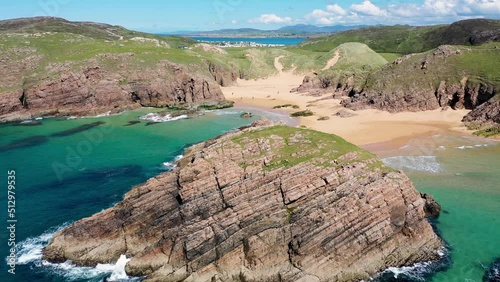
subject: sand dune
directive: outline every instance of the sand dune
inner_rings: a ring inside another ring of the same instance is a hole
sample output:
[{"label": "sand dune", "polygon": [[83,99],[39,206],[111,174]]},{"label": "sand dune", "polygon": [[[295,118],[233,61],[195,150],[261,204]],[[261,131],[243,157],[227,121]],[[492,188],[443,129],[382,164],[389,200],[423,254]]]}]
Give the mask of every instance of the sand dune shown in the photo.
[{"label": "sand dune", "polygon": [[334,55],[327,63],[327,65],[321,70],[323,71],[327,70],[334,66],[338,61],[340,59],[340,55],[339,51],[336,51]]}]

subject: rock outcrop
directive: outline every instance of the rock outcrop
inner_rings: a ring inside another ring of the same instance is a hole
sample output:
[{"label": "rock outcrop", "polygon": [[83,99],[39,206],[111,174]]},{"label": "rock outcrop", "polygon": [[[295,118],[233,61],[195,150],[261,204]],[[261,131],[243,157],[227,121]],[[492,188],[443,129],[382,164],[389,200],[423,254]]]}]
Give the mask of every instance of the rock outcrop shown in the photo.
[{"label": "rock outcrop", "polygon": [[134,57],[133,53],[127,54],[104,54],[100,56],[107,60],[112,60],[115,64],[120,65],[120,70],[108,70],[95,60],[86,61],[81,68],[75,69],[70,66],[60,65],[49,71],[50,76],[39,81],[29,82],[23,82],[23,76],[27,68],[7,69],[8,63],[4,69],[0,69],[0,74],[4,74],[15,73],[10,82],[1,85],[8,86],[12,89],[0,94],[0,121],[25,119],[37,116],[82,116],[95,115],[110,112],[114,113],[143,106],[148,107],[162,107],[189,108],[204,106],[230,105],[225,99],[219,86],[214,79],[192,74],[185,68],[167,61],[160,61],[152,67],[143,69],[134,67],[132,62],[127,58]]},{"label": "rock outcrop", "polygon": [[70,260],[79,265],[115,262],[124,253],[131,259],[126,268],[128,275],[145,276],[147,281],[360,281],[390,266],[401,266],[434,259],[441,242],[425,218],[424,200],[406,176],[385,166],[371,154],[335,136],[308,130],[281,126],[269,126],[262,128],[247,128],[237,132],[230,133],[189,148],[176,168],[135,187],[114,207],[77,222],[56,234],[44,251],[44,258],[52,262],[62,262]]},{"label": "rock outcrop", "polygon": [[500,95],[496,95],[496,96],[485,103],[481,105],[467,115],[463,120],[465,124],[472,128],[484,129],[485,128],[495,128],[500,129]]}]

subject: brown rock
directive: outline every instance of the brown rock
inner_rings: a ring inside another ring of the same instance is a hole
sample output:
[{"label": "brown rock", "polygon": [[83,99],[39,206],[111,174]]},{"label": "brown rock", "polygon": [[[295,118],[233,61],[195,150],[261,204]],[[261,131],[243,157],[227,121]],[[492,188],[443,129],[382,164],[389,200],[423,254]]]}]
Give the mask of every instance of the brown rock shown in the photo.
[{"label": "brown rock", "polygon": [[[188,149],[178,168],[153,178],[134,188],[114,207],[78,222],[56,234],[49,246],[44,251],[44,259],[55,262],[70,260],[80,265],[115,262],[122,253],[133,259],[126,266],[127,274],[147,277],[146,281],[357,281],[364,279],[390,266],[400,266],[435,258],[435,250],[441,246],[441,242],[425,218],[425,202],[404,173],[389,170],[376,159],[361,159],[359,151],[340,153],[336,143],[345,141],[330,141],[322,134],[307,130],[279,126],[262,128],[249,128],[240,133],[227,134]],[[318,153],[321,147],[328,153]]]},{"label": "brown rock", "polygon": [[[161,61],[156,65],[146,69],[128,68],[131,54],[101,54],[108,60],[113,60],[120,63],[124,68],[120,71],[111,71],[101,67],[93,60],[87,61],[79,71],[64,65],[54,66],[48,68],[49,75],[43,80],[23,84],[22,79],[9,81],[0,81],[0,86],[11,86],[14,90],[1,93],[0,98],[0,122],[32,117],[53,115],[58,116],[84,116],[101,114],[110,111],[114,113],[143,106],[152,107],[166,107],[187,108],[196,107],[200,105],[215,105],[225,103],[225,99],[220,88],[214,80],[193,74],[178,65],[165,61]],[[23,69],[14,71],[21,79],[27,67]],[[0,76],[9,70],[0,68]],[[9,65],[14,65],[12,61]]]},{"label": "brown rock", "polygon": [[439,217],[441,211],[441,207],[430,194],[421,193],[421,197],[425,200],[424,212],[425,211],[427,217]]}]

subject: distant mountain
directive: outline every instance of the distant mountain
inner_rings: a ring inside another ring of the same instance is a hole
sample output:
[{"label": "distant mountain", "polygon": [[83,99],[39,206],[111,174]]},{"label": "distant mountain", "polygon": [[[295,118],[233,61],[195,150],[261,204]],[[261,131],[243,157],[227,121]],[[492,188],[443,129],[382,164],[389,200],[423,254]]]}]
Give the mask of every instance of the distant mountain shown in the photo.
[{"label": "distant mountain", "polygon": [[195,31],[173,32],[167,34],[174,35],[172,34],[194,37],[198,36],[203,37],[257,37],[262,36],[271,37],[275,36],[290,37],[304,36],[303,37],[328,35],[344,31],[366,27],[366,25],[352,26],[337,25],[333,26],[321,26],[298,24],[299,25],[285,26],[276,30],[262,30],[250,28],[230,29],[225,29],[209,31]]}]

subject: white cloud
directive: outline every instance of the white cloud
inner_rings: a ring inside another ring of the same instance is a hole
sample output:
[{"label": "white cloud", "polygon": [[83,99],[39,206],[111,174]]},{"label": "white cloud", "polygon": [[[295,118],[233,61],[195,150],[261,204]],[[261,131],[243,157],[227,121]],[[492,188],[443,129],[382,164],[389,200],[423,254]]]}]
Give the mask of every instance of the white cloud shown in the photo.
[{"label": "white cloud", "polygon": [[328,18],[324,17],[323,18],[317,19],[316,22],[317,24],[324,25],[332,25],[334,22]]},{"label": "white cloud", "polygon": [[337,4],[332,4],[334,5],[329,5],[327,6],[327,10],[335,15],[346,15],[347,13],[342,7]]},{"label": "white cloud", "polygon": [[310,18],[317,19],[330,16],[332,14],[328,12],[323,10],[317,9],[310,13],[311,14],[306,15],[306,18]]},{"label": "white cloud", "polygon": [[253,19],[248,22],[252,23],[256,23],[273,24],[288,24],[292,23],[292,18],[288,17],[280,17],[275,14],[262,14],[259,18]]},{"label": "white cloud", "polygon": [[238,24],[238,21],[237,20],[233,20],[230,22],[234,25]]},{"label": "white cloud", "polygon": [[388,12],[378,7],[369,1],[367,0],[360,4],[355,4],[351,5],[350,9],[354,12],[365,15],[370,16],[388,16]]},{"label": "white cloud", "polygon": [[500,19],[500,0],[422,0],[418,3],[406,3],[403,1],[387,1],[394,3],[392,4],[378,6],[369,0],[358,0],[353,5],[343,7],[338,4],[333,4],[327,5],[322,9],[316,9],[305,15],[303,18],[293,19],[289,17],[280,17],[275,14],[263,14],[258,18],[250,20],[251,23],[280,24],[300,23],[309,24],[328,25],[343,24],[347,25],[366,24],[401,24],[422,25],[440,23],[448,23],[460,20],[474,18],[493,18]]}]

